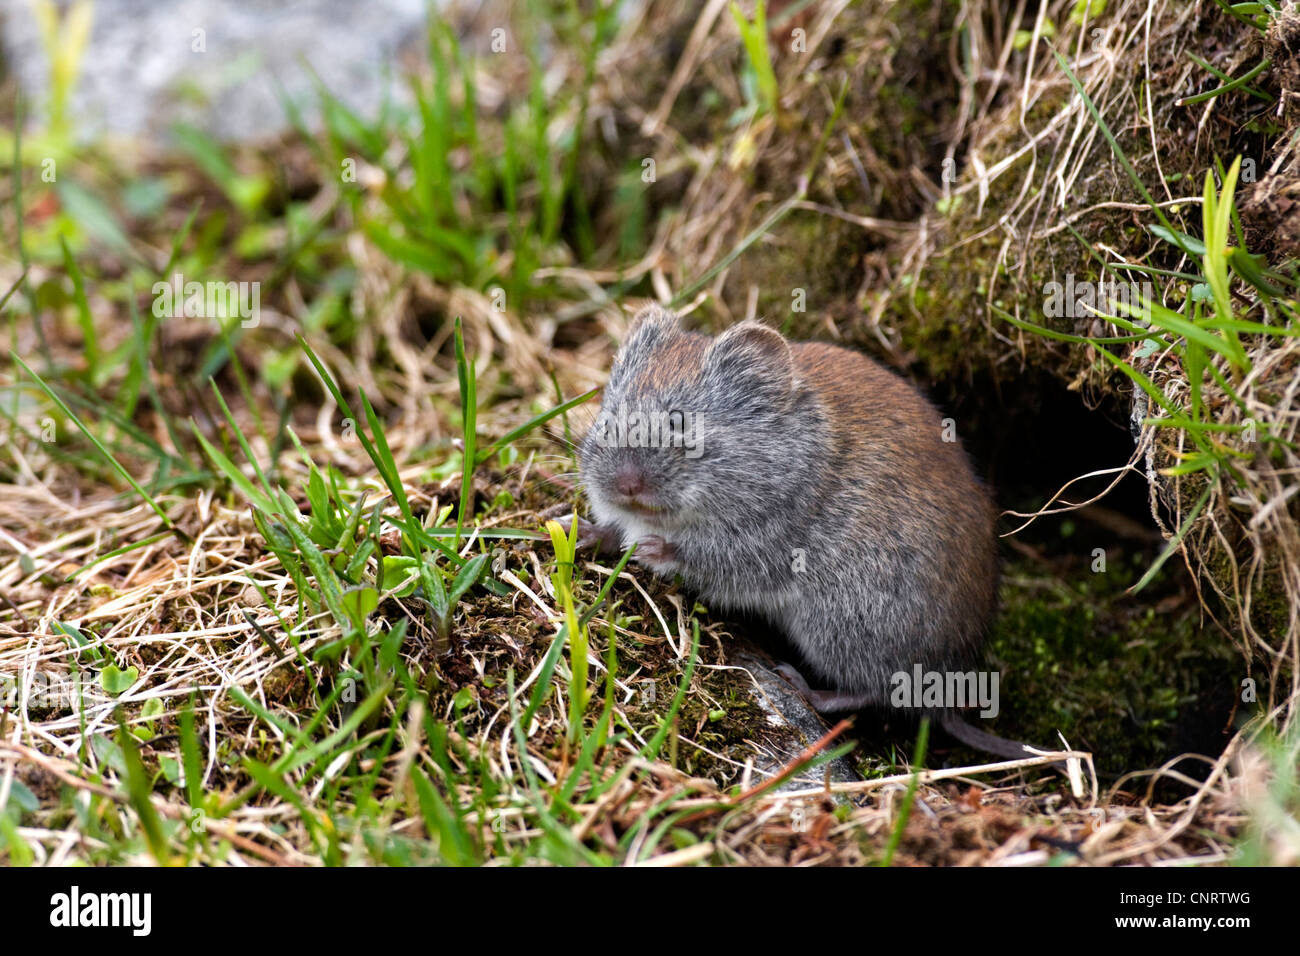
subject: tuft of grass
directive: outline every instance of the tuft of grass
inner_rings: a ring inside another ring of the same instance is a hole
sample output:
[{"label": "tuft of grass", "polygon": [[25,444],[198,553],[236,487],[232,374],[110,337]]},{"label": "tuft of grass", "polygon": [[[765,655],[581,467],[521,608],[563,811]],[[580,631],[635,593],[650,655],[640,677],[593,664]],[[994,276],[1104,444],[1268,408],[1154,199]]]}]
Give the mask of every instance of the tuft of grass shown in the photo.
[{"label": "tuft of grass", "polygon": [[[1175,430],[1194,447],[1174,452],[1178,463],[1160,470],[1165,477],[1196,477],[1203,487],[1164,549],[1132,589],[1137,592],[1149,584],[1166,561],[1179,550],[1216,491],[1222,493],[1223,484],[1241,485],[1240,463],[1254,459],[1255,451],[1224,439],[1245,436],[1263,446],[1292,444],[1268,424],[1248,420],[1228,423],[1206,406],[1206,384],[1213,384],[1227,396],[1233,408],[1244,411],[1246,404],[1233,386],[1252,372],[1252,360],[1243,344],[1242,335],[1281,341],[1299,336],[1295,295],[1300,284],[1294,276],[1270,268],[1260,257],[1247,252],[1234,197],[1242,158],[1238,157],[1225,174],[1220,167],[1221,187],[1216,189],[1214,172],[1206,170],[1202,199],[1202,238],[1191,237],[1175,228],[1148,190],[1078,79],[1058,52],[1057,59],[1132,183],[1160,223],[1149,227],[1150,232],[1199,264],[1199,274],[1184,275],[1190,282],[1178,311],[1146,298],[1137,302],[1113,301],[1113,311],[1092,310],[1125,335],[1109,336],[1076,335],[1046,328],[991,305],[992,312],[1015,326],[1048,338],[1087,346],[1127,378],[1164,414],[1143,419],[1144,426]],[[1171,397],[1133,362],[1110,349],[1116,345],[1134,346],[1137,359],[1157,352],[1177,362],[1188,388],[1186,401]],[[1235,305],[1230,287],[1235,280],[1250,289],[1265,322],[1246,318]],[[1104,270],[1114,275],[1117,267],[1103,261]]]},{"label": "tuft of grass", "polygon": [[740,34],[757,92],[758,115],[776,113],[778,106],[778,85],[768,44],[768,31],[766,15],[766,0],[756,0],[753,21],[748,20],[735,0],[730,1],[730,11],[734,22]]},{"label": "tuft of grass", "polygon": [[[375,119],[362,118],[321,85],[319,95],[326,137],[316,150],[323,174],[338,179],[340,170],[362,165],[378,171],[382,179],[373,196],[356,188],[344,189],[344,196],[361,231],[387,258],[438,282],[498,293],[515,310],[557,293],[534,278],[539,267],[552,259],[567,217],[580,246],[591,251],[591,226],[585,193],[578,176],[596,60],[616,29],[615,4],[599,4],[590,19],[572,14],[557,21],[542,3],[521,5],[516,31],[504,41],[513,45],[548,30],[566,29],[566,39],[582,38],[583,71],[573,83],[548,93],[544,67],[531,43],[522,43],[528,67],[527,95],[507,103],[501,131],[484,130],[477,101],[478,75],[496,67],[463,49],[451,26],[432,16],[426,36],[429,75],[411,80],[413,110],[389,109]],[[393,159],[404,155],[409,175]],[[460,154],[469,158],[465,165],[451,160]],[[400,142],[400,155],[390,147]]]},{"label": "tuft of grass", "polygon": [[1243,866],[1293,866],[1300,861],[1300,722],[1293,722],[1290,728],[1280,733],[1271,726],[1261,726],[1245,753],[1243,800],[1249,823],[1237,845],[1233,864]]},{"label": "tuft of grass", "polygon": [[909,820],[919,785],[920,773],[923,768],[928,744],[929,728],[929,718],[923,718],[919,728],[912,761],[913,773],[906,790],[880,864],[883,867],[891,867]]}]

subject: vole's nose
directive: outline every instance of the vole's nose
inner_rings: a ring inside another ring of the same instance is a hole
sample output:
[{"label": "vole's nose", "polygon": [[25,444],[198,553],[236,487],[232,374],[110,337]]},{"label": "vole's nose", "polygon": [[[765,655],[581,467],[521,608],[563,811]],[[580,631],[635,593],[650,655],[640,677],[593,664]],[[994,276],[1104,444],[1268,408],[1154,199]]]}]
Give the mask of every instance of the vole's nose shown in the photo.
[{"label": "vole's nose", "polygon": [[619,493],[630,498],[638,496],[646,490],[646,482],[644,473],[635,463],[627,462],[618,466],[614,476],[614,485]]}]

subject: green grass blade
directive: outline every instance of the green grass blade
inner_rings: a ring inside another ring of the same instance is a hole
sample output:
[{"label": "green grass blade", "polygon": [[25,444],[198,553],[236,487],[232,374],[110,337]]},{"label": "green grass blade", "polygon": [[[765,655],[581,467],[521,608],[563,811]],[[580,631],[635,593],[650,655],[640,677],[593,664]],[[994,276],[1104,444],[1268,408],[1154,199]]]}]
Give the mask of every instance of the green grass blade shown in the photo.
[{"label": "green grass blade", "polygon": [[200,432],[196,424],[192,422],[191,427],[194,434],[207,456],[221,473],[237,487],[254,506],[269,515],[280,514],[282,510],[279,503],[269,494],[256,487],[229,458],[211,444]]},{"label": "green grass blade", "polygon": [[40,376],[33,371],[12,349],[9,355],[39,386],[42,390],[78,428],[115,470],[155,512],[169,531],[189,545],[193,540],[183,531],[174,525],[171,520],[154,499],[108,451],[102,443],[71,410]]},{"label": "green grass blade", "polygon": [[1215,481],[1208,481],[1204,490],[1176,533],[1170,540],[1165,548],[1137,583],[1130,588],[1131,593],[1135,593],[1143,589],[1153,579],[1164,564],[1179,548],[1183,539],[1190,530],[1192,525],[1206,504],[1215,485]]},{"label": "green grass blade", "polygon": [[928,744],[929,726],[929,718],[923,718],[918,733],[917,741],[912,763],[915,770],[909,782],[895,825],[892,829],[885,853],[880,865],[884,867],[890,867],[900,843],[911,813],[919,786],[920,769],[924,764]]},{"label": "green grass blade", "polygon": [[456,361],[461,400],[463,445],[461,494],[459,503],[454,547],[458,552],[467,514],[472,514],[473,478],[476,461],[477,403],[475,369],[466,356],[461,318],[457,315],[454,329]]},{"label": "green grass blade", "polygon": [[100,352],[96,330],[85,290],[83,275],[70,251],[64,236],[60,234],[59,241],[65,269],[73,284],[73,298],[82,334],[84,354],[86,361],[86,373],[88,381],[97,381],[100,373]]},{"label": "green grass blade", "polygon": [[192,693],[180,714],[180,744],[186,796],[189,806],[196,809],[202,806],[202,759],[195,718],[195,698]]},{"label": "green grass blade", "polygon": [[586,402],[599,393],[600,389],[596,388],[584,393],[534,417],[524,424],[512,430],[500,438],[493,441],[478,452],[476,458],[476,463],[481,464],[502,448],[511,444],[525,436],[539,426],[552,419],[565,413]]},{"label": "green grass blade", "polygon": [[678,689],[667,711],[662,717],[659,729],[654,736],[642,749],[640,754],[644,759],[653,760],[658,758],[659,752],[672,727],[690,684],[697,663],[700,640],[699,620],[692,619],[692,643],[686,666]]}]

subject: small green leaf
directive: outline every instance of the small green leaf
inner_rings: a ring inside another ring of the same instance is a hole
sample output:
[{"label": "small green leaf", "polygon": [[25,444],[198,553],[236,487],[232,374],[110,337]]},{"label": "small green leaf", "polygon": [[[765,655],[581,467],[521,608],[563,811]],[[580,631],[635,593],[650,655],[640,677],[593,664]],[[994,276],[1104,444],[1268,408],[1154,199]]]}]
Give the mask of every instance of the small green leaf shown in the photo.
[{"label": "small green leaf", "polygon": [[8,801],[4,806],[0,806],[0,812],[8,813],[17,822],[25,814],[35,812],[39,807],[39,799],[20,781],[15,779],[11,781]]},{"label": "small green leaf", "polygon": [[179,785],[181,776],[180,769],[180,762],[174,757],[164,755],[159,758],[159,764],[164,776],[168,783],[174,786]]},{"label": "small green leaf", "polygon": [[1148,231],[1192,256],[1200,257],[1205,254],[1205,244],[1200,240],[1179,231],[1160,225],[1147,225]]},{"label": "small green leaf", "polygon": [[453,700],[453,705],[455,712],[459,714],[471,705],[476,702],[476,695],[472,685],[468,685],[458,690]]},{"label": "small green leaf", "polygon": [[419,559],[407,556],[383,556],[383,574],[385,589],[390,588],[400,583],[399,589],[394,592],[394,596],[400,598],[408,597],[414,593],[419,582]]},{"label": "small green leaf", "polygon": [[150,741],[155,735],[154,723],[164,712],[164,706],[161,698],[150,698],[145,703],[140,713],[145,722],[131,728],[131,733],[138,739],[142,741]]},{"label": "small green leaf", "polygon": [[367,585],[361,585],[344,590],[339,597],[344,610],[352,621],[359,627],[372,612],[377,608],[379,597],[378,592],[374,587]]},{"label": "small green leaf", "polygon": [[1081,25],[1086,21],[1095,22],[1105,11],[1107,4],[1107,0],[1075,0],[1069,16],[1070,21],[1076,25]]},{"label": "small green leaf", "polygon": [[120,746],[113,739],[98,734],[91,737],[91,747],[101,762],[121,775],[126,774],[126,763]]},{"label": "small green leaf", "polygon": [[124,670],[110,663],[101,671],[100,682],[106,692],[115,696],[123,693],[136,683],[139,677],[138,669],[133,665]]},{"label": "small green leaf", "polygon": [[453,606],[465,593],[479,581],[488,563],[489,555],[481,554],[470,560],[462,567],[454,579],[450,591],[448,602],[449,607]]},{"label": "small green leaf", "polygon": [[398,653],[406,634],[408,619],[403,618],[385,635],[381,644],[379,658],[381,667],[387,670],[396,669],[398,662]]},{"label": "small green leaf", "polygon": [[83,648],[88,657],[94,660],[103,660],[102,651],[97,647],[93,646],[91,640],[86,637],[78,627],[61,622],[55,622],[52,627],[53,631],[67,637],[70,644],[80,652]]}]

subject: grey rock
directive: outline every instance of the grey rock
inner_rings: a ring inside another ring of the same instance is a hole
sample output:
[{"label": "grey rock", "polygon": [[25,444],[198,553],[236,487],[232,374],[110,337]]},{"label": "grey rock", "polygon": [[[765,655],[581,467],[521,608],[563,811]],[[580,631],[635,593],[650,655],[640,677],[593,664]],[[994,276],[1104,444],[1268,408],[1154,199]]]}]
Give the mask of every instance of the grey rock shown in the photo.
[{"label": "grey rock", "polygon": [[[807,747],[822,737],[830,728],[801,695],[783,678],[772,669],[771,663],[757,653],[743,648],[733,660],[750,673],[755,683],[754,697],[768,720],[769,727],[779,733],[768,736],[767,742],[772,749],[755,760],[755,768],[766,777],[774,774],[796,758]],[[776,792],[799,790],[822,785],[825,780],[825,766],[812,771],[798,774],[776,788]],[[830,762],[831,782],[844,783],[862,780],[849,760],[842,757]]]},{"label": "grey rock", "polygon": [[[176,121],[191,122],[223,140],[249,140],[273,135],[289,124],[281,102],[284,93],[298,103],[309,121],[317,116],[314,72],[330,90],[356,111],[371,115],[387,97],[405,98],[398,58],[405,48],[425,43],[426,0],[122,0],[96,0],[91,34],[69,111],[79,139],[86,140],[108,133],[133,137],[158,136]],[[49,62],[29,0],[0,0],[0,30],[6,62],[39,115],[48,94]]]}]

